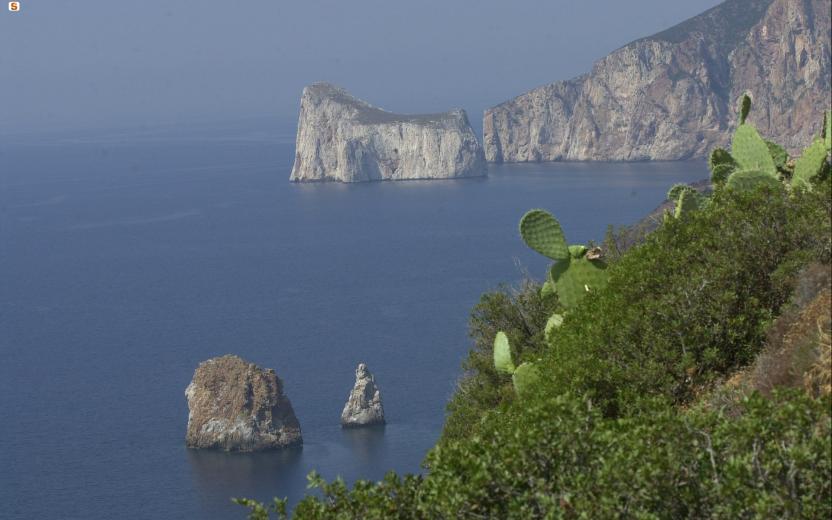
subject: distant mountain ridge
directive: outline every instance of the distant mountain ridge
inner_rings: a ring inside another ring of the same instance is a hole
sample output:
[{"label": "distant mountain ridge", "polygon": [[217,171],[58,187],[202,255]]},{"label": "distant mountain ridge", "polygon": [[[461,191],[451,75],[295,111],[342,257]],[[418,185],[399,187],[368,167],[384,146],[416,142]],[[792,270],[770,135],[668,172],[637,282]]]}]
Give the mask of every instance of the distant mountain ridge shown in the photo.
[{"label": "distant mountain ridge", "polygon": [[485,111],[483,128],[486,159],[491,162],[517,162],[567,160],[674,160],[704,157],[714,146],[725,146],[736,123],[735,101],[748,90],[754,98],[753,122],[764,136],[796,150],[820,130],[820,114],[830,106],[832,0],[728,0],[717,6],[655,35],[633,41],[595,63],[591,72],[570,80],[545,85]]}]

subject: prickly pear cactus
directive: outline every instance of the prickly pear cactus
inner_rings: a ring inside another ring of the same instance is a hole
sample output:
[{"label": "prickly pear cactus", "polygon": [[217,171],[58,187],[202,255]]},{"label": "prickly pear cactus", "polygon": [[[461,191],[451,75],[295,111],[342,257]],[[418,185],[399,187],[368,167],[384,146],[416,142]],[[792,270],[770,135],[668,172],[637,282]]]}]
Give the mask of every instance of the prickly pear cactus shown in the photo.
[{"label": "prickly pear cactus", "polygon": [[525,362],[518,366],[512,375],[512,380],[516,393],[521,397],[527,396],[534,387],[538,385],[541,378],[541,374],[539,368],[533,363]]},{"label": "prickly pear cactus", "polygon": [[740,191],[750,191],[762,185],[766,185],[778,188],[782,186],[781,182],[776,178],[768,173],[757,170],[742,170],[732,174],[728,179],[726,185],[728,188]]},{"label": "prickly pear cactus", "polygon": [[694,191],[694,189],[688,185],[682,183],[678,183],[673,185],[670,189],[667,194],[667,199],[673,201],[678,201],[683,192],[690,191]]},{"label": "prickly pear cactus", "polygon": [[544,210],[536,209],[526,213],[520,221],[520,232],[523,239],[530,248],[556,261],[554,266],[550,271],[550,278],[541,290],[541,295],[553,288],[562,305],[569,308],[575,305],[588,291],[600,289],[605,283],[604,270],[606,266],[602,259],[600,248],[589,249],[583,245],[567,245],[561,226],[553,216]]},{"label": "prickly pear cactus", "polygon": [[569,245],[568,248],[570,258],[580,258],[584,256],[588,250],[587,246],[581,245]]},{"label": "prickly pear cactus", "polygon": [[740,100],[739,113],[739,121],[740,125],[744,125],[749,114],[751,107],[751,98],[745,93]]},{"label": "prickly pear cactus", "polygon": [[776,178],[777,174],[776,166],[768,147],[765,142],[753,126],[742,124],[736,131],[733,137],[731,155],[738,164],[740,170],[756,170]]},{"label": "prickly pear cactus", "polygon": [[509,340],[504,332],[500,330],[495,337],[494,346],[494,362],[495,368],[498,372],[511,375],[514,388],[516,393],[521,397],[528,394],[531,388],[539,382],[541,376],[540,371],[533,363],[525,362],[516,367],[514,365],[511,354]]},{"label": "prickly pear cactus", "polygon": [[[750,96],[743,95],[740,104],[740,123],[733,137],[731,154],[719,147],[713,151],[709,160],[709,167],[712,172],[712,182],[716,185],[724,184],[731,189],[740,190],[750,190],[762,185],[781,186],[781,176],[788,181],[791,188],[800,187],[811,189],[811,179],[828,171],[830,167],[827,157],[832,151],[832,111],[825,111],[821,138],[817,139],[807,148],[796,162],[792,163],[786,150],[780,145],[763,139],[752,125],[745,123],[751,107]],[[677,208],[677,214],[685,212],[680,199]]]},{"label": "prickly pear cactus", "polygon": [[679,218],[685,216],[691,212],[699,209],[703,198],[695,189],[688,185],[684,184],[675,184],[669,191],[667,197],[670,200],[675,202],[674,217]]},{"label": "prickly pear cactus", "polygon": [[520,222],[520,234],[527,245],[532,249],[554,260],[560,260],[568,258],[569,254],[564,234],[559,222],[550,214],[543,210],[535,209],[525,213]]},{"label": "prickly pear cactus", "polygon": [[809,147],[804,150],[802,155],[795,163],[794,173],[791,183],[792,187],[803,187],[811,190],[811,179],[822,173],[827,164],[827,151],[825,143],[822,139],[816,139]]},{"label": "prickly pear cactus", "polygon": [[[787,173],[787,167],[788,155],[784,149],[778,145],[765,141],[753,126],[745,122],[751,107],[751,98],[744,94],[740,104],[740,123],[733,136],[731,153],[715,150],[710,161],[712,165],[712,178],[718,185],[725,179],[725,185],[732,189],[739,190],[751,190],[763,184],[771,185],[780,184],[779,172]],[[728,167],[731,163],[730,158],[735,163],[732,167]]]},{"label": "prickly pear cactus", "polygon": [[787,165],[789,158],[788,152],[783,147],[776,143],[766,140],[765,141],[770,154],[774,162],[776,169],[781,173],[787,172]]},{"label": "prickly pear cactus", "polygon": [[711,178],[712,183],[718,185],[723,184],[731,173],[737,169],[738,165],[734,159],[727,150],[720,148],[714,149],[709,158],[709,168],[712,173]]},{"label": "prickly pear cactus", "polygon": [[547,341],[551,341],[551,336],[554,331],[562,325],[563,321],[563,315],[555,313],[547,321],[544,331],[544,336]]},{"label": "prickly pear cactus", "polygon": [[690,213],[698,209],[699,207],[698,193],[691,189],[682,191],[677,201],[674,216],[677,219],[686,217]]},{"label": "prickly pear cactus", "polygon": [[555,290],[554,285],[549,282],[547,279],[543,284],[540,290],[540,297],[544,299],[555,295]]},{"label": "prickly pear cactus", "polygon": [[574,307],[590,292],[602,289],[606,284],[606,264],[601,260],[590,260],[584,257],[577,257],[555,263],[550,270],[550,279],[555,285],[560,303],[568,309]]},{"label": "prickly pear cactus", "polygon": [[493,351],[494,365],[496,370],[501,373],[511,374],[516,370],[512,359],[509,341],[506,335],[503,331],[499,331],[495,337]]}]

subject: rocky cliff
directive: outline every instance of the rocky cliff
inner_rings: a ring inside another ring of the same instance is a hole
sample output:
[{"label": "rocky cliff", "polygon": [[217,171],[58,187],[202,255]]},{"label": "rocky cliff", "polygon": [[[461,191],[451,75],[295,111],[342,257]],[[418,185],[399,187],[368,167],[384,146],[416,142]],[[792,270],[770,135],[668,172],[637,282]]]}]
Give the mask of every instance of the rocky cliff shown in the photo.
[{"label": "rocky cliff", "polygon": [[316,83],[305,88],[302,96],[294,164],[290,179],[294,181],[333,181],[352,182],[384,180],[437,179],[477,176],[485,174],[483,152],[463,110],[456,110],[444,113],[419,115],[400,115],[384,111],[354,97],[343,89],[326,83]]},{"label": "rocky cliff", "polygon": [[356,381],[342,412],[341,423],[343,427],[354,427],[385,423],[384,414],[379,390],[375,384],[374,378],[364,363],[360,363],[355,371]]},{"label": "rocky cliff", "polygon": [[302,443],[300,426],[287,397],[283,392],[282,383],[272,369],[263,369],[236,356],[228,355],[208,360],[200,364],[194,374],[192,381],[185,391],[189,408],[186,443],[189,448],[215,448],[230,451],[254,451],[281,448]]},{"label": "rocky cliff", "polygon": [[703,157],[715,146],[725,146],[736,123],[735,101],[747,90],[754,97],[754,112],[750,120],[768,138],[796,150],[820,131],[822,111],[830,106],[830,31],[832,2],[828,0],[728,0],[706,12],[658,34],[628,44],[597,62],[589,74],[540,87],[484,112],[484,144],[487,161],[500,162],[571,160],[673,160]]}]

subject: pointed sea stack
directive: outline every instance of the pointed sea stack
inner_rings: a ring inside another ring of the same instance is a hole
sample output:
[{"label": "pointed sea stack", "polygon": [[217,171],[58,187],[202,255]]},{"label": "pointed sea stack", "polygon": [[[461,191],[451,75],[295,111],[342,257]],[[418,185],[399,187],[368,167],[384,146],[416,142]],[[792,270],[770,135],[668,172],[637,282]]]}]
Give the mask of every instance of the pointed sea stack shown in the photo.
[{"label": "pointed sea stack", "polygon": [[375,384],[373,375],[369,371],[364,363],[360,363],[355,371],[356,381],[343,410],[341,420],[342,427],[357,427],[381,424],[385,424],[384,413],[379,390]]}]

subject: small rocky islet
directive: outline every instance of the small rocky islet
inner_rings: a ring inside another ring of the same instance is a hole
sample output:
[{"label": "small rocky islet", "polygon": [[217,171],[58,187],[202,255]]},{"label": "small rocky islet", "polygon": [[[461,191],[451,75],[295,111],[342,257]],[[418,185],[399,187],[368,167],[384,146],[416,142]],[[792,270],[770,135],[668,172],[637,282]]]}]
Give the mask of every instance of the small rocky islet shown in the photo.
[{"label": "small rocky islet", "polygon": [[[190,448],[245,452],[273,450],[302,445],[301,427],[280,379],[273,369],[262,368],[235,355],[227,355],[209,359],[199,364],[190,383],[185,391],[189,409],[185,444]],[[346,427],[358,427],[384,424],[385,420],[380,393],[373,376],[363,362],[355,370],[356,381],[341,414],[341,426]]]},{"label": "small rocky islet", "polygon": [[347,428],[376,425],[380,425],[385,423],[384,413],[379,390],[375,383],[374,377],[364,363],[360,363],[355,370],[356,381],[342,412],[341,419],[341,426]]},{"label": "small rocky islet", "polygon": [[202,362],[195,371],[193,378],[185,392],[189,409],[186,439],[186,446],[193,448],[209,448],[230,451],[258,451],[283,448],[303,444],[300,424],[294,413],[291,403],[283,391],[283,385],[273,369],[263,369],[234,355],[225,355]]}]

